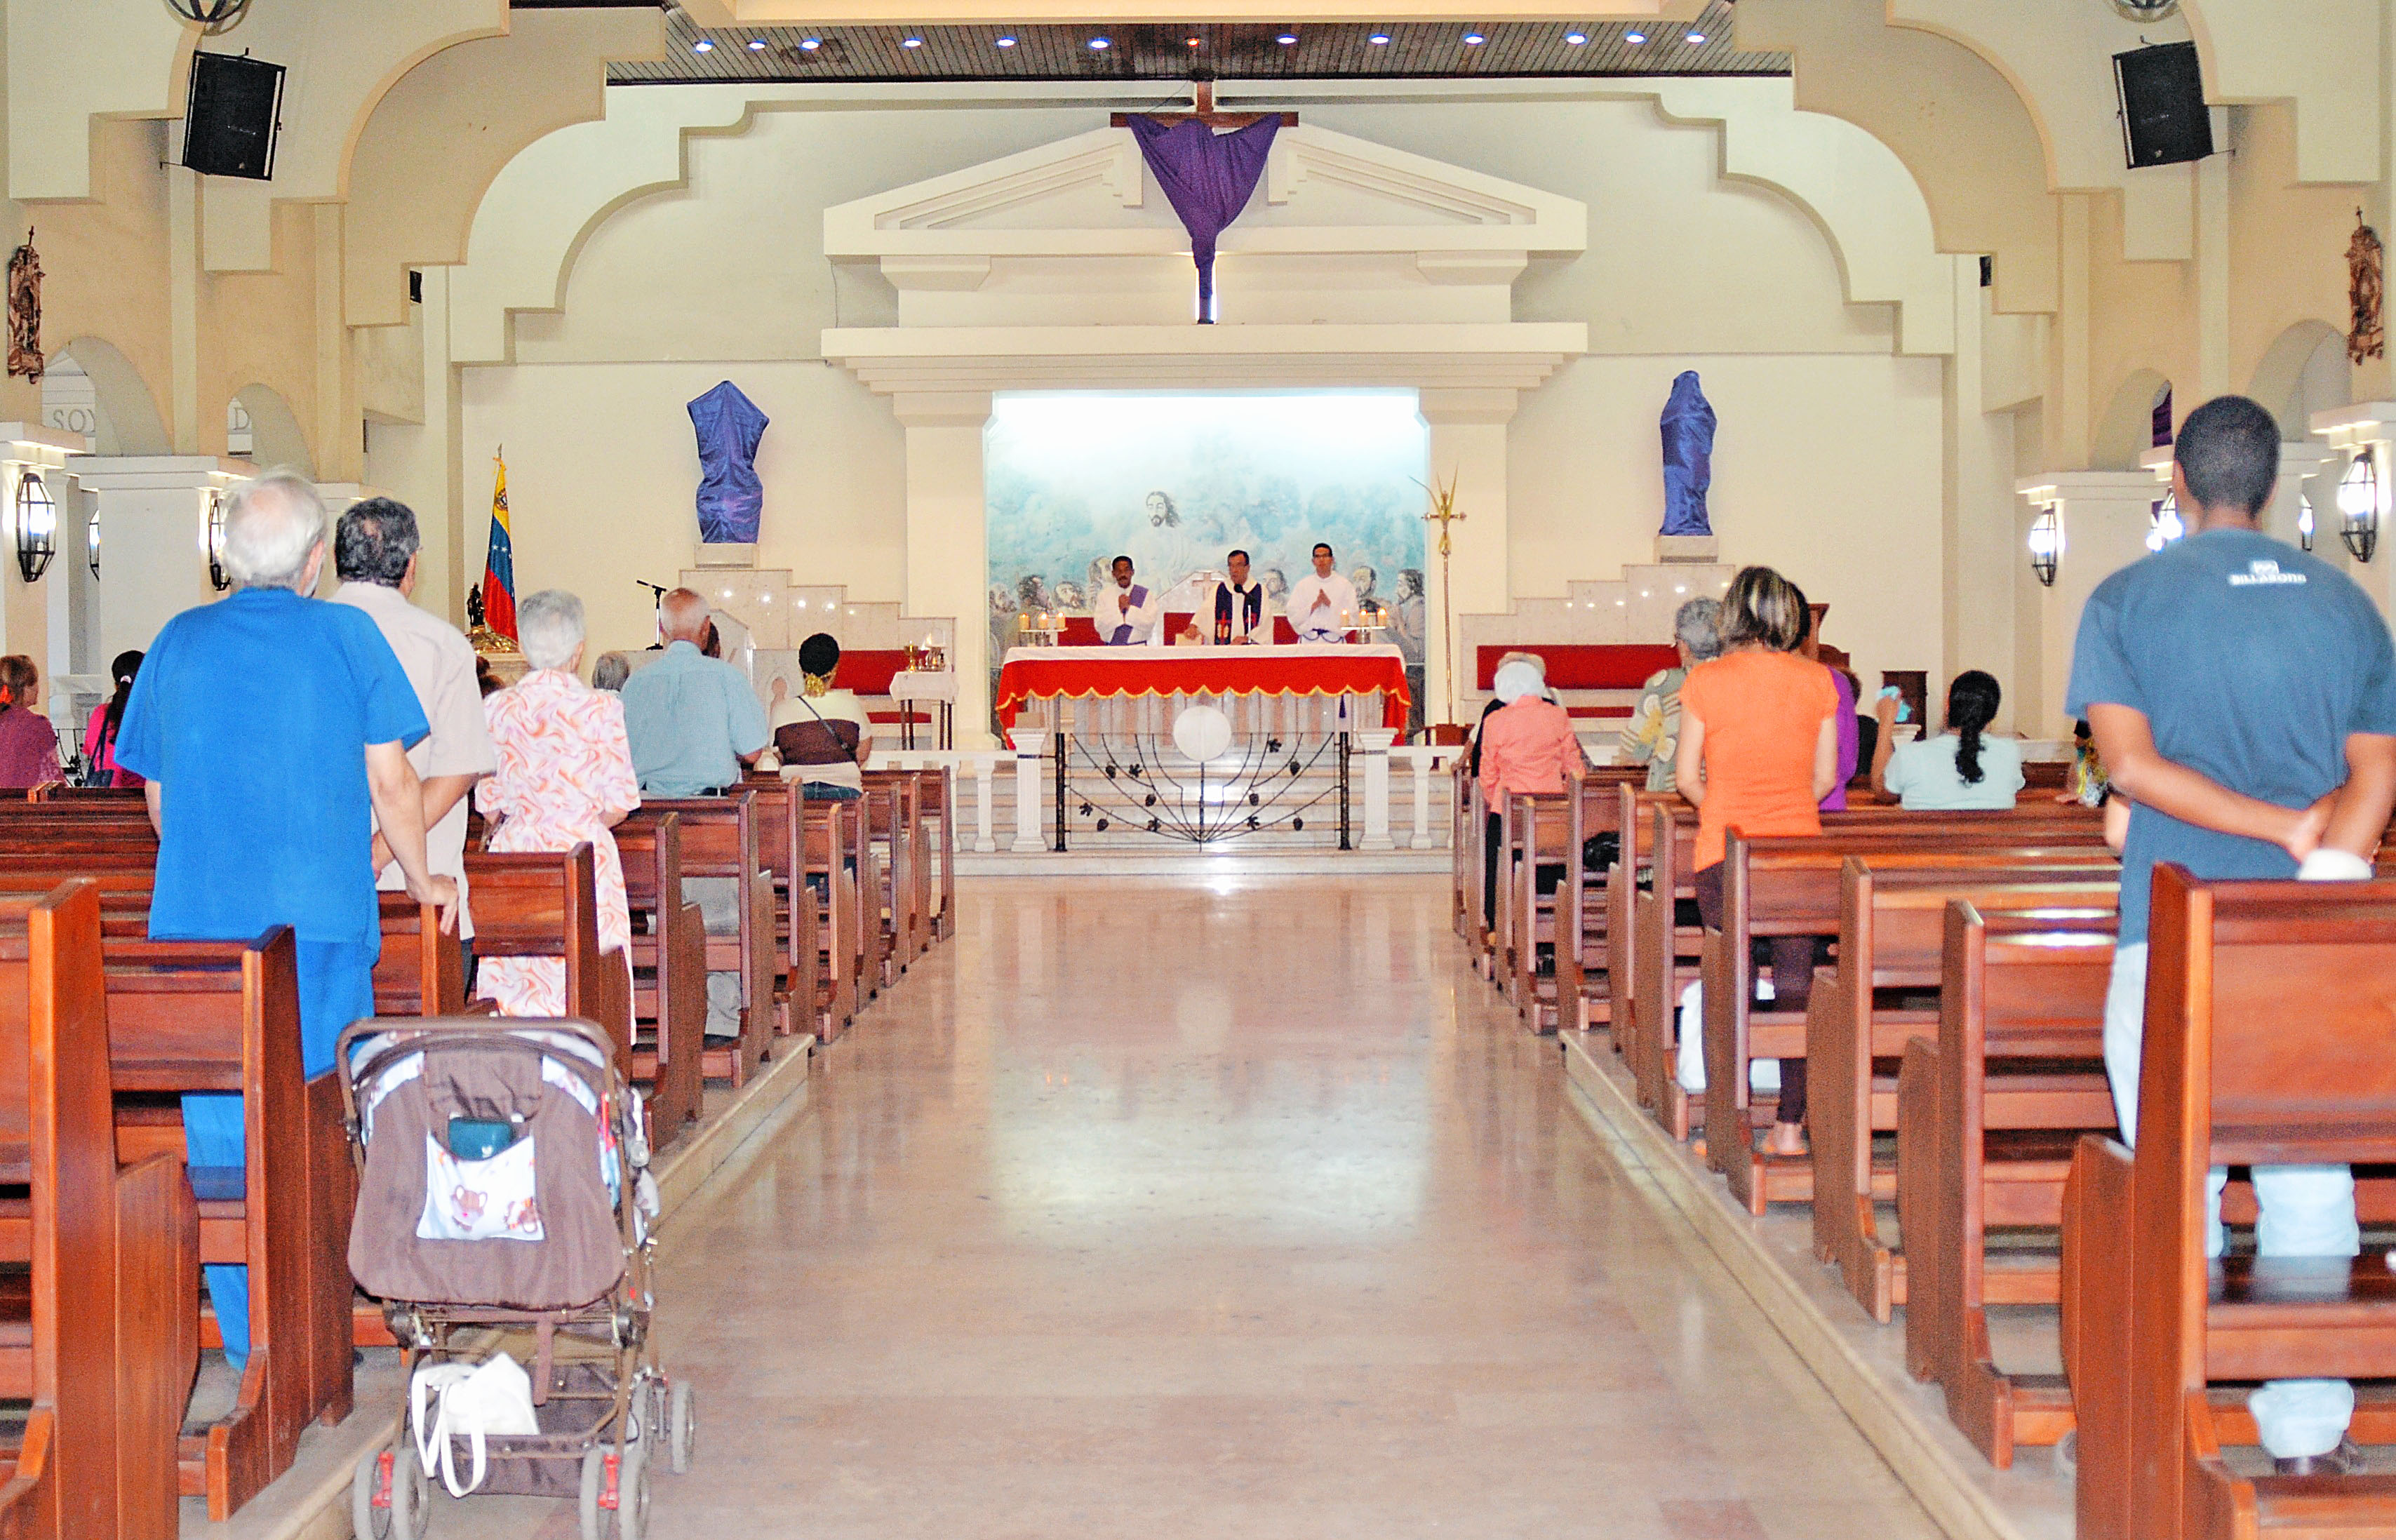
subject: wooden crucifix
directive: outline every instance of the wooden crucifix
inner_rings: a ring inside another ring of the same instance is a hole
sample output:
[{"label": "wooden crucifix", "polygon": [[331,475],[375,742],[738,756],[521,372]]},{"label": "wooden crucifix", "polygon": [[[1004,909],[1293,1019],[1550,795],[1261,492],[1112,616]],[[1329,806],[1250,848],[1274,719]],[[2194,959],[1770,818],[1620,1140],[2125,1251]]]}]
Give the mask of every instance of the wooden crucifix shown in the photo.
[{"label": "wooden crucifix", "polygon": [[[1192,82],[1194,91],[1193,109],[1186,113],[1163,113],[1139,114],[1169,126],[1187,121],[1199,121],[1218,131],[1242,128],[1269,116],[1279,116],[1283,127],[1296,126],[1300,119],[1297,112],[1271,113],[1259,112],[1224,113],[1216,111],[1213,80],[1200,79]],[[1111,126],[1125,127],[1131,114],[1117,113],[1111,115]]]}]

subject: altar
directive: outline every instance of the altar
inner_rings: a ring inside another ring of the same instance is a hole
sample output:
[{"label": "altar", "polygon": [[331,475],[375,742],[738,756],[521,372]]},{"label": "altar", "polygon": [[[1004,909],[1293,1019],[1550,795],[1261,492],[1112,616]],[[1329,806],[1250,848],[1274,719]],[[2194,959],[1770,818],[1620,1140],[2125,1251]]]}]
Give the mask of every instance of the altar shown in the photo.
[{"label": "altar", "polygon": [[1360,750],[1370,756],[1384,798],[1387,750],[1405,724],[1409,701],[1403,653],[1393,645],[1298,644],[1257,647],[1017,647],[1006,654],[1000,671],[995,710],[1018,753],[1045,757],[1052,774],[1050,848],[1058,853],[1107,836],[1215,848],[1261,836],[1271,844],[1305,835],[1311,816],[1316,840],[1343,850],[1353,848],[1351,765]]}]

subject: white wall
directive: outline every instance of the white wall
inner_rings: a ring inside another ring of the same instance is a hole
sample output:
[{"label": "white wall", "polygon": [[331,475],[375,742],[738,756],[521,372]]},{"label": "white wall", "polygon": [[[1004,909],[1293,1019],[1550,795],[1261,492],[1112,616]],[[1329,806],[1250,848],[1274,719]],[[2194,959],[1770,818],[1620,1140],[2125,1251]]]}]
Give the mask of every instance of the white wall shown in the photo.
[{"label": "white wall", "polygon": [[1510,441],[1511,576],[1516,597],[1565,596],[1569,580],[1613,577],[1624,564],[1651,562],[1662,496],[1657,416],[1680,368],[1697,368],[1719,419],[1709,507],[1724,561],[1777,566],[1817,602],[1830,604],[1824,640],[1851,653],[1860,677],[1871,681],[1883,668],[1942,670],[1942,361],[1878,355],[1672,355],[1578,359],[1522,404]]},{"label": "white wall", "polygon": [[[647,645],[653,635],[652,601],[634,579],[671,585],[692,561],[697,533],[693,497],[700,471],[686,404],[728,377],[771,418],[757,461],[765,497],[758,564],[795,571],[801,583],[845,583],[851,599],[895,602],[904,598],[904,436],[886,406],[841,370],[801,361],[721,365],[670,363],[524,365],[462,370],[461,414],[468,498],[488,499],[490,453],[504,443],[510,479],[511,521],[518,597],[540,588],[568,587],[585,600],[592,651]],[[469,517],[469,580],[479,580],[487,518]]]}]

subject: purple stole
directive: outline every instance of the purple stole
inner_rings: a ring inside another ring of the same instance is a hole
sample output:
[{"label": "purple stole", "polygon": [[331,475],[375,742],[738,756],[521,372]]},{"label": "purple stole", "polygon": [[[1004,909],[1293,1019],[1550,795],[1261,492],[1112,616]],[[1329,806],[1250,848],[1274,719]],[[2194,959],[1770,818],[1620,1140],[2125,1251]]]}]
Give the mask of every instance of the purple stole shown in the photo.
[{"label": "purple stole", "polygon": [[[1127,592],[1134,606],[1142,606],[1148,602],[1148,591],[1141,585],[1135,584],[1127,591],[1117,589],[1110,590],[1100,602],[1102,606],[1117,594]],[[1114,626],[1102,639],[1105,644],[1112,645],[1126,644],[1131,641],[1132,626],[1126,621]]]},{"label": "purple stole", "polygon": [[[1231,587],[1227,583],[1218,585],[1215,599],[1214,639],[1217,644],[1227,644],[1232,641],[1232,625]],[[1260,619],[1262,591],[1261,583],[1251,585],[1241,598],[1245,614],[1244,634],[1253,636]]]}]

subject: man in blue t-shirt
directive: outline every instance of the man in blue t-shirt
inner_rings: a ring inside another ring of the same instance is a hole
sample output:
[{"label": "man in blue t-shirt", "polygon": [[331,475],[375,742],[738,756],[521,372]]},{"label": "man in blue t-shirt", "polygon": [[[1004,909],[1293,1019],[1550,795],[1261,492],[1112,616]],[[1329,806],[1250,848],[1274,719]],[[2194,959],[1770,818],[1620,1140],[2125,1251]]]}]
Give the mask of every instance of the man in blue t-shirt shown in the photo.
[{"label": "man in blue t-shirt", "polygon": [[[326,507],[313,485],[277,472],[248,483],[233,495],[225,514],[222,560],[236,587],[226,599],[176,616],[153,643],[128,701],[115,748],[119,764],[144,777],[150,816],[160,836],[149,928],[153,938],[250,940],[278,923],[294,930],[303,1071],[312,1077],[332,1068],[339,1031],[374,1011],[372,973],[380,940],[370,806],[416,899],[440,906],[443,931],[455,927],[456,883],[428,870],[419,783],[405,751],[428,732],[426,717],[390,645],[365,612],[312,599],[325,553]],[[183,1098],[187,1152],[196,1187],[236,1191],[246,1156],[241,1096],[213,1093]],[[249,1350],[246,1268],[211,1264],[206,1270],[229,1359],[239,1368]]]},{"label": "man in blue t-shirt", "polygon": [[[2107,1069],[2125,1143],[2135,1141],[2143,1030],[2150,875],[2157,862],[2178,862],[2201,879],[2363,880],[2396,799],[2396,647],[2370,598],[2336,568],[2262,535],[2256,522],[2279,476],[2281,439],[2270,415],[2252,401],[2230,395],[2192,411],[2175,444],[2174,489],[2192,532],[2187,538],[2106,578],[2086,602],[2076,642],[2066,710],[2087,719],[2114,790],[2133,803],[2122,861],[2120,933],[2104,1024]],[[2263,1255],[2357,1255],[2360,1248],[2349,1168],[2339,1166],[2255,1167]],[[2360,1454],[2345,1437],[2354,1400],[2343,1380],[2271,1381],[2249,1398],[2262,1442],[2286,1474],[2359,1469]],[[2209,1186],[2208,1254],[2220,1255],[2219,1199],[2227,1173],[2216,1167]]]}]

